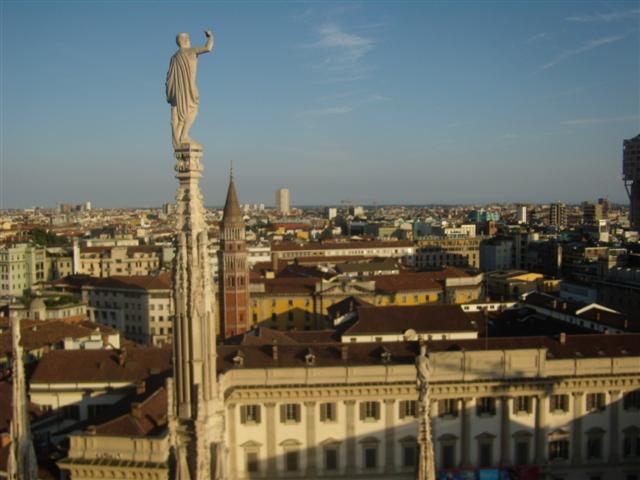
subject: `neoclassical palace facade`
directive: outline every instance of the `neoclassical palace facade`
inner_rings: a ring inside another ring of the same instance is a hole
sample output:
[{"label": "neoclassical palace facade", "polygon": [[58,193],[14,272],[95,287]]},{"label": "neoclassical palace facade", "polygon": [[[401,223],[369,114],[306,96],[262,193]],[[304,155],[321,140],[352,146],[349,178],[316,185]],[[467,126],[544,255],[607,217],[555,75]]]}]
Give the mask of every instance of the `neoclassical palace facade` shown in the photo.
[{"label": "neoclassical palace facade", "polygon": [[[455,476],[502,469],[520,472],[521,477],[572,480],[636,480],[640,474],[640,334],[591,335],[439,341],[429,343],[432,376],[430,387],[432,401],[430,411],[437,471],[445,478],[477,478]],[[228,479],[322,478],[415,478],[417,421],[415,356],[418,350],[417,342],[375,343],[316,343],[309,332],[309,342],[275,343],[257,340],[218,347],[219,384],[224,396]],[[162,416],[153,413],[163,401],[166,406],[166,391],[162,388],[119,417],[70,436],[69,456],[58,463],[75,480],[101,478],[170,479],[168,459],[169,440]],[[140,429],[137,436],[122,426],[128,421],[153,424],[156,428]]]}]

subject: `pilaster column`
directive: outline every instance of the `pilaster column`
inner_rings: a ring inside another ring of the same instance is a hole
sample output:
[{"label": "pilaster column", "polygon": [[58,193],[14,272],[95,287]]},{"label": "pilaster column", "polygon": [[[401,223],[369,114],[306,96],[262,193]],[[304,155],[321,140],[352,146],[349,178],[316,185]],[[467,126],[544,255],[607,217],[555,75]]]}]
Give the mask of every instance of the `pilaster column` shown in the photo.
[{"label": "pilaster column", "polygon": [[471,398],[463,398],[460,400],[461,422],[461,465],[460,463],[461,468],[468,468],[471,466],[470,457],[470,413],[468,410],[470,407]]},{"label": "pilaster column", "polygon": [[346,474],[354,474],[356,470],[356,449],[355,426],[355,400],[345,400],[346,412]]},{"label": "pilaster column", "polygon": [[546,426],[547,422],[546,417],[548,405],[548,398],[544,393],[534,396],[536,405],[535,416],[535,442],[534,463],[540,465],[546,461],[546,455],[545,448],[546,444],[547,428]]},{"label": "pilaster column", "polygon": [[227,414],[226,423],[228,427],[229,463],[229,470],[231,478],[237,478],[237,452],[236,429],[236,417],[235,413],[236,409],[236,404],[229,404],[227,407]]},{"label": "pilaster column", "polygon": [[571,460],[574,465],[580,465],[582,462],[582,450],[583,438],[582,417],[584,414],[584,392],[573,392],[573,414],[572,437],[572,447],[571,449],[572,453]]},{"label": "pilaster column", "polygon": [[385,409],[385,464],[384,469],[385,473],[391,473],[394,471],[395,463],[395,432],[394,421],[395,417],[394,412],[395,399],[384,399]]},{"label": "pilaster column", "polygon": [[506,396],[502,396],[500,399],[501,422],[500,439],[500,446],[501,450],[500,465],[511,465],[511,444],[510,413],[513,407],[513,398]]},{"label": "pilaster column", "polygon": [[610,401],[608,405],[610,413],[610,419],[609,430],[610,434],[609,451],[609,463],[614,464],[618,462],[619,456],[619,443],[620,445],[619,436],[620,429],[619,422],[619,413],[621,398],[622,396],[620,390],[610,390]]},{"label": "pilaster column", "polygon": [[430,421],[432,441],[434,445],[434,452],[435,450],[435,445],[437,445],[436,440],[437,442],[436,420],[438,417],[438,401],[431,398],[429,408],[429,419]]},{"label": "pilaster column", "polygon": [[306,418],[306,439],[307,463],[306,467],[307,477],[312,477],[316,475],[317,465],[316,428],[316,409],[315,411],[316,402],[312,401],[304,402]]},{"label": "pilaster column", "polygon": [[276,425],[275,410],[276,404],[273,402],[265,403],[266,415],[266,428],[267,436],[266,440],[267,468],[267,476],[275,476],[277,472],[276,443]]}]

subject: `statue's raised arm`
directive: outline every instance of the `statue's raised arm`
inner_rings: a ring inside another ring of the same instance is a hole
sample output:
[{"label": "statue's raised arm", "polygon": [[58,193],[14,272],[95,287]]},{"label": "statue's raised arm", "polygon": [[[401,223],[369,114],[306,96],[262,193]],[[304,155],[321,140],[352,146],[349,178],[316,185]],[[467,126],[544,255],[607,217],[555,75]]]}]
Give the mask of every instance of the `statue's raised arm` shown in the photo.
[{"label": "statue's raised arm", "polygon": [[192,48],[188,33],[179,33],[176,38],[179,48],[171,58],[166,80],[166,98],[171,107],[171,119],[173,144],[174,150],[185,144],[197,144],[189,136],[189,131],[197,115],[199,100],[199,94],[196,84],[197,58],[200,54],[213,50],[213,35],[212,31],[206,31],[207,42],[205,46]]}]

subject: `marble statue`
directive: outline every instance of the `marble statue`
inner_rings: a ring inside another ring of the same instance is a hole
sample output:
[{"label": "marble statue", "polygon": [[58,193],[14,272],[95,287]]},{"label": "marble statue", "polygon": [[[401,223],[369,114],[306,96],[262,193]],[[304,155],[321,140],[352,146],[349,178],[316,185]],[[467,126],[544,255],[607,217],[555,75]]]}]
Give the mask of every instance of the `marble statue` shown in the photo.
[{"label": "marble statue", "polygon": [[196,143],[189,137],[189,131],[196,117],[198,111],[199,93],[196,84],[196,72],[198,55],[212,51],[214,43],[213,32],[205,31],[207,42],[203,47],[191,47],[188,33],[179,33],[176,38],[179,48],[171,58],[166,80],[166,98],[171,107],[171,119],[173,146],[174,150],[184,144],[192,144]]},{"label": "marble statue", "polygon": [[418,396],[418,444],[419,448],[418,463],[418,467],[416,471],[416,480],[436,480],[435,472],[434,451],[432,437],[430,412],[431,408],[431,403],[429,391],[429,378],[431,374],[431,366],[426,345],[421,339],[419,352],[415,360]]}]

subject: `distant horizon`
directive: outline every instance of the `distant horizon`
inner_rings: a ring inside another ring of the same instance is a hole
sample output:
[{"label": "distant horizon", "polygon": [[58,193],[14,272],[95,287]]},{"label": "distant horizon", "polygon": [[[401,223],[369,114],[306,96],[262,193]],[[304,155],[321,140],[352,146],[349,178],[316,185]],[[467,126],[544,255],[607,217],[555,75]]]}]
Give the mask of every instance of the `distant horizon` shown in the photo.
[{"label": "distant horizon", "polygon": [[[445,207],[480,207],[480,209],[494,205],[497,206],[519,205],[528,206],[543,206],[557,203],[557,201],[548,201],[546,202],[501,202],[479,203],[439,203],[417,204],[388,203],[362,204],[355,203],[351,205],[327,204],[291,205],[290,209],[307,209],[328,208],[347,209],[355,206],[367,209],[395,207],[414,208]],[[90,211],[99,210],[161,210],[165,204],[157,206],[120,206],[114,207],[92,206]],[[58,205],[54,206],[33,206],[22,208],[8,208],[0,209],[0,212],[29,210],[33,209],[48,210],[56,210]],[[597,198],[595,201],[587,200],[572,203],[566,202],[559,202],[564,204],[568,207],[580,207],[583,202],[597,203]],[[222,210],[225,204],[215,205],[208,205],[204,204],[205,209],[213,209]],[[610,201],[611,205],[615,207],[619,207],[628,208],[628,203]],[[264,204],[265,209],[275,210],[277,207],[274,205]],[[240,202],[240,206],[251,205],[262,204],[262,202],[250,203],[246,203]],[[80,203],[62,202],[73,206],[80,205]]]},{"label": "distant horizon", "polygon": [[177,184],[174,177],[169,112],[163,89],[169,60],[176,48],[175,34],[187,30],[194,46],[204,44],[204,29],[213,29],[216,46],[198,61],[199,113],[191,133],[204,147],[203,195],[212,204],[224,203],[231,161],[242,203],[273,203],[276,189],[286,185],[295,204],[330,205],[333,199],[361,204],[431,204],[546,203],[551,198],[571,204],[607,197],[619,204],[628,203],[622,180],[622,141],[640,134],[640,10],[635,2],[615,1],[606,4],[518,2],[510,3],[258,2],[222,3],[29,1],[0,1],[2,43],[0,143],[0,209],[69,203],[68,198],[90,198],[96,205],[156,205],[173,201]]}]

